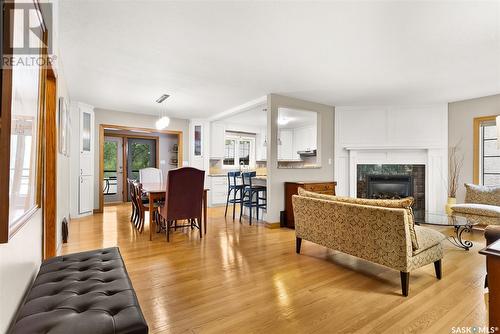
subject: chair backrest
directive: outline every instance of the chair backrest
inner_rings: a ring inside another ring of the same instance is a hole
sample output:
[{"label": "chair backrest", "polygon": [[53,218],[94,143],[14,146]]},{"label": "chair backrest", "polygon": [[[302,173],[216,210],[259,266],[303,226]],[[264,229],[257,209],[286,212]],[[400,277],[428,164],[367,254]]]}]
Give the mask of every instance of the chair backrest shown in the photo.
[{"label": "chair backrest", "polygon": [[241,172],[237,171],[231,171],[233,172],[228,172],[227,175],[228,181],[228,185],[229,187],[238,185],[237,184],[237,176],[238,178],[241,174]]},{"label": "chair backrest", "polygon": [[127,179],[127,183],[129,198],[134,204],[135,202],[135,190],[134,186],[135,180],[128,178]]},{"label": "chair backrest", "polygon": [[167,220],[179,220],[193,218],[201,218],[202,212],[202,201],[204,189],[204,185],[205,171],[190,167],[183,167],[185,168],[174,169],[169,171],[167,180],[166,199],[165,205],[167,209]]},{"label": "chair backrest", "polygon": [[161,170],[162,169],[153,168],[149,168],[140,169],[139,172],[139,179],[140,183],[144,184],[145,183],[162,183],[163,181],[163,174]]},{"label": "chair backrest", "polygon": [[252,177],[254,177],[256,176],[256,172],[254,171],[252,172],[247,172],[241,173],[242,180],[242,184],[245,186],[252,186]]}]

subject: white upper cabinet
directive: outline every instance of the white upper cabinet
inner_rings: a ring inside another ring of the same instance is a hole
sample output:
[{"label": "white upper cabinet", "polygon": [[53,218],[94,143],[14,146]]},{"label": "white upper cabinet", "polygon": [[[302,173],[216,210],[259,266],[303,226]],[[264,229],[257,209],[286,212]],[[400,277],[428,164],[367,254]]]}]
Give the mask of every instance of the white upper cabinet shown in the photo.
[{"label": "white upper cabinet", "polygon": [[293,136],[293,129],[283,129],[279,131],[278,150],[278,160],[292,160],[299,159],[295,151],[294,153]]},{"label": "white upper cabinet", "polygon": [[266,161],[267,159],[267,132],[265,128],[261,129],[260,130],[256,137],[257,138],[256,143],[256,160],[259,161]]},{"label": "white upper cabinet", "polygon": [[211,122],[210,139],[210,158],[215,159],[219,159],[224,158],[225,138],[225,134],[226,128],[224,123],[216,122]]}]

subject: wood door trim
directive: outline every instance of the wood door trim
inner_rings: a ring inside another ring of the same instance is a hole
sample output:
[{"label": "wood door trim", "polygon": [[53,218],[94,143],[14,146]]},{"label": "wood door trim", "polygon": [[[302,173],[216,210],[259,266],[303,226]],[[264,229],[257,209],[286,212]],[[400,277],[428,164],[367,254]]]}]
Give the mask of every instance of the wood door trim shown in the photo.
[{"label": "wood door trim", "polygon": [[[183,131],[171,130],[160,130],[116,125],[108,124],[99,124],[99,185],[102,184],[104,177],[104,155],[103,148],[105,136],[122,136],[132,138],[140,138],[151,139],[156,136],[124,135],[118,134],[105,134],[105,129],[112,129],[128,131],[133,130],[138,131],[142,131],[153,134],[171,134],[177,136],[178,148],[178,154],[177,152],[178,161],[177,168],[182,167],[183,155]],[[102,213],[104,205],[104,196],[99,187],[99,208],[94,210],[94,213]],[[128,155],[128,147],[124,144],[124,185],[126,184],[127,168],[126,158]],[[156,135],[157,140],[156,149],[156,166],[159,167],[159,137]],[[126,192],[126,196],[128,199],[128,192]]]},{"label": "wood door trim", "polygon": [[[127,160],[128,154],[128,139],[132,138],[133,139],[154,139],[156,143],[155,144],[156,157],[155,160],[155,168],[159,168],[159,136],[148,136],[134,135],[122,134],[108,133],[104,133],[104,144],[105,137],[109,137],[122,138],[122,157],[123,163],[122,161],[123,166],[122,170],[123,174],[122,179],[122,198],[124,201],[128,201],[128,191],[124,191],[126,186],[127,190],[128,190],[128,185],[127,181],[128,177],[128,164]],[[102,177],[101,182],[102,184],[103,179]]]},{"label": "wood door trim", "polygon": [[473,119],[473,183],[477,185],[480,183],[480,171],[479,164],[480,146],[479,148],[480,142],[480,127],[483,122],[495,121],[497,115],[492,115],[494,116],[489,116],[477,117]]},{"label": "wood door trim", "polygon": [[[9,170],[10,166],[10,145],[11,133],[8,127],[11,123],[11,111],[10,113],[12,97],[12,70],[7,68],[1,68],[1,82],[2,94],[0,114],[0,154],[3,158],[0,161],[0,170]],[[0,203],[0,219],[6,223],[0,224],[0,243],[6,243],[9,239],[9,196],[6,195],[4,199]],[[0,173],[0,193],[5,194],[9,194],[9,187],[10,177],[9,173]]]},{"label": "wood door trim", "polygon": [[53,70],[50,66],[46,71],[45,92],[44,96],[45,100],[44,108],[45,114],[44,120],[45,124],[44,128],[45,134],[44,139],[45,157],[44,161],[43,198],[43,238],[44,242],[43,257],[45,259],[55,256],[57,251],[57,188],[57,79]]}]

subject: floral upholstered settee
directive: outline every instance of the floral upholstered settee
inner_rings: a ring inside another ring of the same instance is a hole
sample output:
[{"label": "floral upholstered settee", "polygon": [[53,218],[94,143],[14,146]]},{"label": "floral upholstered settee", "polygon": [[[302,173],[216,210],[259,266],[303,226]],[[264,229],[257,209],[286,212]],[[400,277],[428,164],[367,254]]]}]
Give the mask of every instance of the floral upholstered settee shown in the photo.
[{"label": "floral upholstered settee", "polygon": [[298,195],[293,196],[293,205],[295,220],[296,244],[296,252],[300,253],[302,239],[400,271],[403,296],[408,296],[409,280],[409,272],[428,264],[434,263],[437,277],[441,279],[441,260],[443,256],[443,249],[441,243],[445,238],[443,234],[431,229],[414,225],[411,209],[413,199],[393,200],[380,200],[362,199],[325,195],[309,192],[299,187]]},{"label": "floral upholstered settee", "polygon": [[475,223],[481,225],[500,225],[500,186],[482,186],[470,184],[465,184],[466,189],[465,204],[457,204],[452,207],[453,214],[463,216],[471,220]]}]

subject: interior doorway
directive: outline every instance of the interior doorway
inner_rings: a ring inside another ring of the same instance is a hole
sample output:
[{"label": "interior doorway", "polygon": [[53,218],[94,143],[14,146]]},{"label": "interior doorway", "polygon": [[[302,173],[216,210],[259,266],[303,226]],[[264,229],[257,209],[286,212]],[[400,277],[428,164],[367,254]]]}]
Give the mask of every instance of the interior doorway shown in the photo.
[{"label": "interior doorway", "polygon": [[129,193],[127,178],[139,180],[139,169],[150,167],[160,168],[165,176],[170,169],[181,167],[183,159],[183,131],[159,130],[113,125],[100,125],[99,127],[99,157],[99,177],[101,188],[99,192],[99,209],[94,212],[102,212],[105,203],[111,203],[128,201]]},{"label": "interior doorway", "polygon": [[104,174],[103,187],[104,203],[123,202],[123,189],[123,137],[116,137],[106,136],[105,139],[103,148],[104,154]]}]

